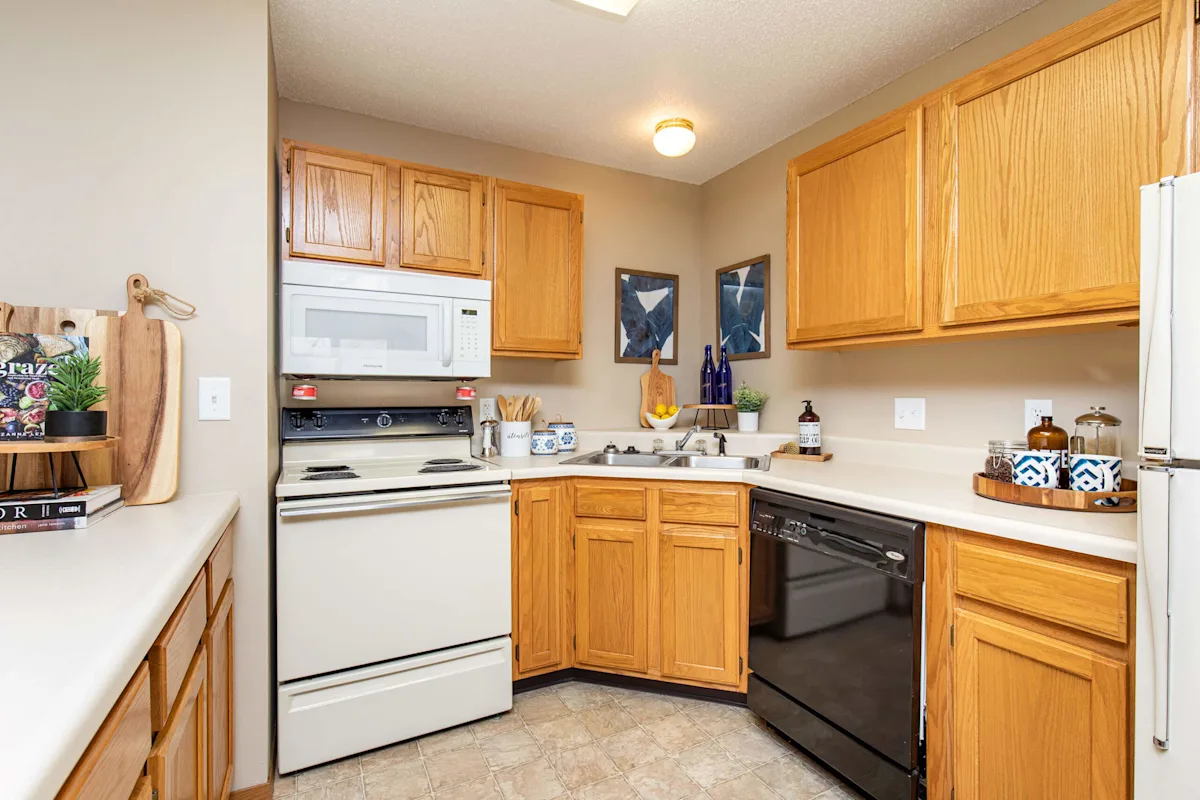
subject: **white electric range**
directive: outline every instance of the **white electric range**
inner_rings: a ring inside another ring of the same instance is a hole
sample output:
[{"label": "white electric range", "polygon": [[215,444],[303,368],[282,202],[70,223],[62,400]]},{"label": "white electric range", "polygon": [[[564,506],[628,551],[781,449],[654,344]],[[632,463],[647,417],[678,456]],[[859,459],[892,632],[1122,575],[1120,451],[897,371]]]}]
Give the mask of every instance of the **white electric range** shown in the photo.
[{"label": "white electric range", "polygon": [[470,456],[472,423],[470,407],[283,410],[282,472],[277,484],[276,575],[279,770],[287,773],[511,709],[510,472]]}]

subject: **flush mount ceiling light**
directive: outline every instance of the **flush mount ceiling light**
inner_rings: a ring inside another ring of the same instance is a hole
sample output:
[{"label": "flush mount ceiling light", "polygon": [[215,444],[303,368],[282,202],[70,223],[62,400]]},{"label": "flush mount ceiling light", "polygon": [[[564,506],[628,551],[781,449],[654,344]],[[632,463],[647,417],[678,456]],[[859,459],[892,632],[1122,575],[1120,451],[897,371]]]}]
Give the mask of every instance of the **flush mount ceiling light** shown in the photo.
[{"label": "flush mount ceiling light", "polygon": [[579,4],[587,6],[609,13],[621,16],[627,16],[639,0],[574,0]]},{"label": "flush mount ceiling light", "polygon": [[653,139],[655,149],[661,154],[668,157],[677,157],[685,155],[693,149],[696,139],[693,124],[690,120],[679,118],[672,118],[658,122]]}]

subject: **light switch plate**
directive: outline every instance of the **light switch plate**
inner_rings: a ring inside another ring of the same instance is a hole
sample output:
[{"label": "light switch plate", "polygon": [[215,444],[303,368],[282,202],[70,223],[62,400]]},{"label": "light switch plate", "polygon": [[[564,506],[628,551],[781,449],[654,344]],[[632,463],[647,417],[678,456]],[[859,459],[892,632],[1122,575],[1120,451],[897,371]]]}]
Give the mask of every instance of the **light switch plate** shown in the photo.
[{"label": "light switch plate", "polygon": [[1040,425],[1041,416],[1053,416],[1053,404],[1051,399],[1025,399],[1025,432]]},{"label": "light switch plate", "polygon": [[214,420],[231,420],[231,379],[227,377],[199,377],[198,382],[198,418],[203,421]]},{"label": "light switch plate", "polygon": [[906,430],[925,430],[925,398],[895,398],[895,428]]}]

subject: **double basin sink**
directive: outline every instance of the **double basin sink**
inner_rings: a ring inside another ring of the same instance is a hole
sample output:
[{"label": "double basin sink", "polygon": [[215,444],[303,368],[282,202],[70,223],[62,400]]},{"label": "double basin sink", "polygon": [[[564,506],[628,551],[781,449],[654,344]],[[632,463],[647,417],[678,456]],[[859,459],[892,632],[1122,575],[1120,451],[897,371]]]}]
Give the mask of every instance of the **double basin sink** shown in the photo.
[{"label": "double basin sink", "polygon": [[756,470],[765,471],[769,469],[770,456],[752,457],[691,454],[627,453],[608,453],[597,451],[566,460],[564,464],[624,467],[659,467],[695,469]]}]

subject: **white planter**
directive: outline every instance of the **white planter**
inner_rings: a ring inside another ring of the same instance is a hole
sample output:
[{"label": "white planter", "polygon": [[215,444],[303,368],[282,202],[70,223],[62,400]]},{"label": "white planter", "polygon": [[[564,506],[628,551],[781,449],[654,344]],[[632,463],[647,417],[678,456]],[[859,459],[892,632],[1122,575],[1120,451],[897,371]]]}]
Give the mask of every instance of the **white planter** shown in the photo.
[{"label": "white planter", "polygon": [[759,420],[760,412],[742,412],[737,412],[738,426],[738,431],[751,432],[757,432],[759,429]]},{"label": "white planter", "polygon": [[499,449],[501,457],[525,457],[531,455],[531,421],[516,422],[502,421],[499,423],[500,443]]}]

